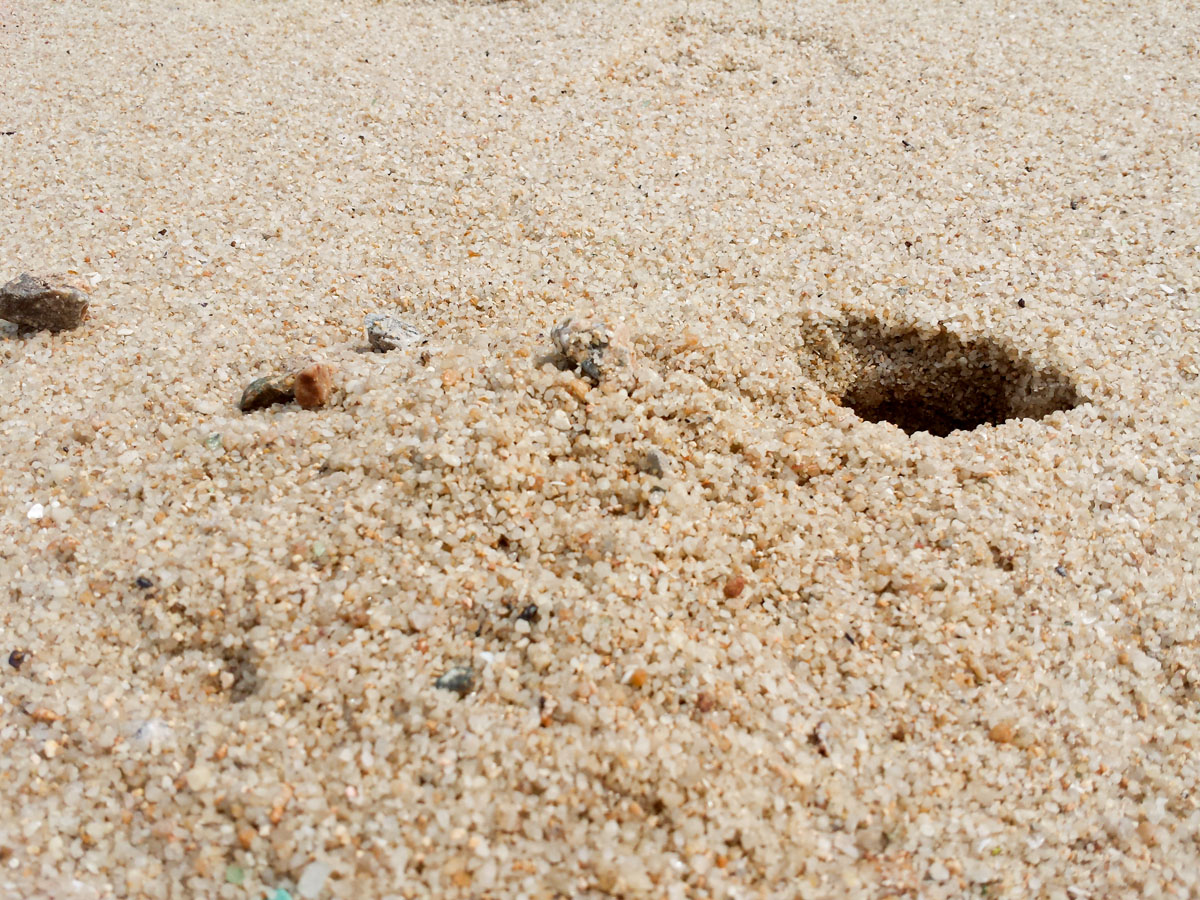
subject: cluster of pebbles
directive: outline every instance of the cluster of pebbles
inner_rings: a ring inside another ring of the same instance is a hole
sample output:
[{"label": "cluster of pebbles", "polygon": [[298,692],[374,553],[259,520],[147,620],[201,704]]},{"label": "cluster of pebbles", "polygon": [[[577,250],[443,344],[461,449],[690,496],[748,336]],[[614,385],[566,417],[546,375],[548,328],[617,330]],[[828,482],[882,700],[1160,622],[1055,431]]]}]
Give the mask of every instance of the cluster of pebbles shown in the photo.
[{"label": "cluster of pebbles", "polygon": [[1026,6],[740,2],[242,3],[164,6],[14,4],[0,14],[1,222],[0,381],[0,895],[27,898],[329,898],[1188,897],[1200,892],[1200,575],[1199,237],[1188,17],[1091,3]]}]

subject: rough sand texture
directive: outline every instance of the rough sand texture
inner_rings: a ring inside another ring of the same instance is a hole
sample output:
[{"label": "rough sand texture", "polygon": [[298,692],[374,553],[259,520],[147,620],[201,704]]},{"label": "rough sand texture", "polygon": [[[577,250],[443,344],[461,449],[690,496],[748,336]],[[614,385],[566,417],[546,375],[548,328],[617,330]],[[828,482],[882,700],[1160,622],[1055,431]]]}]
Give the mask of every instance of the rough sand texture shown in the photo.
[{"label": "rough sand texture", "polygon": [[[1190,897],[1200,892],[1200,522],[1199,12],[1192,3],[735,2],[14,2],[0,8],[0,282],[24,272],[79,275],[92,287],[90,320],[66,334],[0,332],[0,896],[27,898],[497,897]],[[314,357],[336,368],[329,406],[238,411],[244,386]],[[614,337],[595,374],[556,367],[550,329],[570,316],[601,319]],[[384,354],[368,352],[363,317],[398,316],[428,341]]]}]

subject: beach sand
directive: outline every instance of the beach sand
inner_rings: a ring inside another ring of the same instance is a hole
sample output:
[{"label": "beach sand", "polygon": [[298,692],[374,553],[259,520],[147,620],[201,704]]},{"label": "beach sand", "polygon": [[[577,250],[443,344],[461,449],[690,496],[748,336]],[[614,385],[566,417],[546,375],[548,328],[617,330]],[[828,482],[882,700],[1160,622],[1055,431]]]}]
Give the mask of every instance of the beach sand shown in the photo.
[{"label": "beach sand", "polygon": [[[0,893],[16,898],[392,898],[1193,897],[1200,893],[1200,462],[1200,12],[1193,4],[944,2],[333,2],[14,2],[0,6],[0,283],[26,273],[67,275],[89,288],[90,318],[53,335],[0,324]],[[323,408],[238,409],[245,386],[314,360],[330,366],[334,391]],[[369,350],[363,317],[393,315],[421,340],[385,353]]]}]

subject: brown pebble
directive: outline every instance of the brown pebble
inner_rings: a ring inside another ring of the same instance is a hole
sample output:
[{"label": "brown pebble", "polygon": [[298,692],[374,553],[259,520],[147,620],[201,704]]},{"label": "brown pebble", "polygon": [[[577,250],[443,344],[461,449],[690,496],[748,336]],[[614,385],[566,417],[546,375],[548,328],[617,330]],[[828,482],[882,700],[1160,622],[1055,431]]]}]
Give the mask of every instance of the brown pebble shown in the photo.
[{"label": "brown pebble", "polygon": [[1006,744],[1012,742],[1014,737],[1014,731],[1012,725],[1007,722],[1000,722],[993,726],[989,732],[989,737],[993,742]]},{"label": "brown pebble", "polygon": [[316,409],[325,406],[328,402],[332,386],[332,373],[330,367],[326,364],[317,362],[310,365],[295,374],[294,391],[296,402],[305,409]]},{"label": "brown pebble", "polygon": [[715,705],[715,699],[709,694],[702,691],[697,694],[695,705],[697,710],[702,713],[706,713],[712,710]]},{"label": "brown pebble", "polygon": [[52,723],[57,721],[61,718],[56,712],[44,707],[40,707],[33,710],[30,714],[31,718],[40,723]]},{"label": "brown pebble", "polygon": [[245,850],[249,851],[252,847],[257,833],[253,828],[246,826],[239,830],[238,835],[238,840],[241,847]]},{"label": "brown pebble", "polygon": [[0,288],[0,317],[26,327],[56,332],[75,328],[87,318],[88,301],[82,290],[66,281],[54,276],[35,277],[25,273]]},{"label": "brown pebble", "polygon": [[745,579],[740,576],[734,576],[727,581],[724,587],[724,596],[728,599],[733,599],[738,597],[744,589],[746,584]]},{"label": "brown pebble", "polygon": [[646,683],[648,678],[648,674],[645,669],[639,668],[632,673],[629,683],[634,689],[641,689]]}]

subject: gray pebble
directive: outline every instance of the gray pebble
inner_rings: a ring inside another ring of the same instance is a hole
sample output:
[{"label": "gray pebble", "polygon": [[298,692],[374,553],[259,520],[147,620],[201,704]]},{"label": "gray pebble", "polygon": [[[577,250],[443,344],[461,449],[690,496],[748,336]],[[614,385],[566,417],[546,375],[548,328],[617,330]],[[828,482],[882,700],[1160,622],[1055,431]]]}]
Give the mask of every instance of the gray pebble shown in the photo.
[{"label": "gray pebble", "polygon": [[375,313],[366,316],[365,323],[366,333],[372,349],[378,352],[386,352],[392,350],[401,350],[421,344],[426,340],[425,335],[413,325],[391,316]]},{"label": "gray pebble", "polygon": [[452,691],[461,695],[469,693],[473,688],[476,674],[471,666],[463,666],[456,666],[452,668],[436,680],[435,686],[440,689]]},{"label": "gray pebble", "polygon": [[244,412],[260,409],[273,405],[293,401],[295,394],[295,372],[284,375],[266,376],[253,381],[245,388],[238,407]]},{"label": "gray pebble", "polygon": [[667,468],[666,459],[663,454],[656,450],[651,450],[644,455],[638,462],[638,470],[643,473],[658,478],[664,477]]}]

